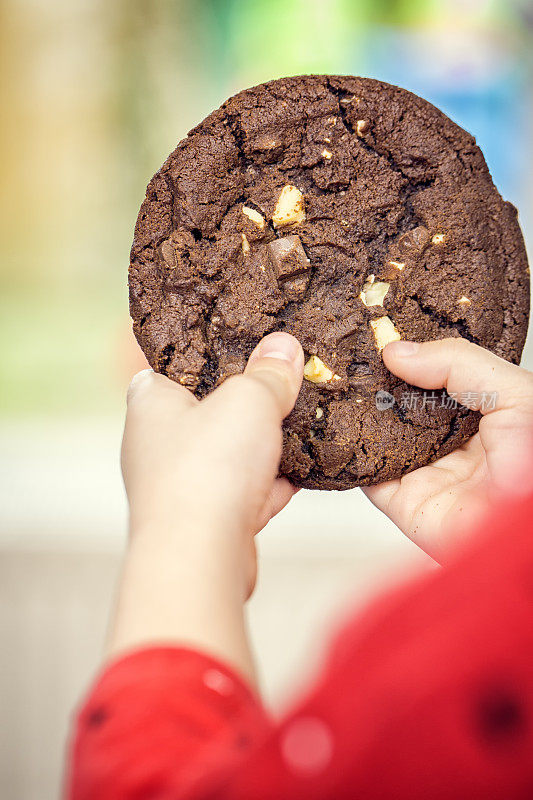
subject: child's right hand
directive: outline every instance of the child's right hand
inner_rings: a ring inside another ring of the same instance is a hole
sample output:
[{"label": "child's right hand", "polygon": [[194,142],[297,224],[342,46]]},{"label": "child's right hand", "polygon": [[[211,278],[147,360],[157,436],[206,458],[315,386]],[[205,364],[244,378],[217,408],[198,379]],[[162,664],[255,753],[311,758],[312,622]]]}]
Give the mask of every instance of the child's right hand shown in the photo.
[{"label": "child's right hand", "polygon": [[429,465],[418,469],[398,479],[364,489],[368,497],[413,541],[438,561],[446,560],[446,550],[484,514],[499,495],[525,494],[533,489],[533,374],[498,357],[487,350],[463,339],[456,338],[418,344],[402,341],[389,344],[383,352],[384,363],[392,372],[411,384],[426,389],[445,389],[451,393],[471,392],[479,397],[484,393],[497,393],[495,408],[484,413],[478,433],[462,447]]}]

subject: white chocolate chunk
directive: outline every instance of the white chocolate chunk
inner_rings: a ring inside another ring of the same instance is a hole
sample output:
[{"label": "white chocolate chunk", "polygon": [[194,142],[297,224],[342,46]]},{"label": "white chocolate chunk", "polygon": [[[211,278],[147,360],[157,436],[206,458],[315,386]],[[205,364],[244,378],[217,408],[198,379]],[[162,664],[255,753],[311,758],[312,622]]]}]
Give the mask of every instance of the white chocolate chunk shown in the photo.
[{"label": "white chocolate chunk", "polygon": [[383,301],[389,289],[390,284],[386,282],[375,282],[374,275],[371,275],[365,283],[359,296],[363,303],[367,306],[383,305]]},{"label": "white chocolate chunk", "polygon": [[265,220],[263,216],[256,210],[245,205],[243,205],[242,211],[244,215],[248,217],[258,228],[263,229],[265,225]]},{"label": "white chocolate chunk", "polygon": [[321,407],[317,407],[316,412],[316,420],[319,420],[323,418],[324,413],[322,408]]},{"label": "white chocolate chunk", "polygon": [[457,302],[460,304],[465,305],[470,305],[472,301],[467,297],[463,295]]},{"label": "white chocolate chunk", "polygon": [[335,374],[326,366],[322,360],[315,355],[312,355],[305,364],[304,369],[304,378],[313,383],[326,383],[335,380],[340,380],[340,376]]},{"label": "white chocolate chunk", "polygon": [[282,227],[303,222],[305,218],[304,199],[302,193],[294,186],[289,184],[283,187],[279,197],[272,217],[272,221],[275,227]]},{"label": "white chocolate chunk", "polygon": [[369,127],[369,122],[366,120],[358,120],[356,124],[356,133],[359,137],[360,136],[364,135],[367,131]]},{"label": "white chocolate chunk", "polygon": [[247,238],[245,234],[243,233],[241,234],[242,240],[242,251],[244,255],[247,255],[250,251],[250,246]]},{"label": "white chocolate chunk", "polygon": [[391,266],[401,271],[405,268],[405,263],[392,260],[388,262],[390,266]]},{"label": "white chocolate chunk", "polygon": [[384,316],[370,321],[378,350],[382,351],[387,344],[391,342],[400,340],[401,336],[388,316]]},{"label": "white chocolate chunk", "polygon": [[332,157],[332,152],[324,148],[321,154],[324,159],[330,160]]},{"label": "white chocolate chunk", "polygon": [[437,245],[441,245],[445,243],[445,238],[444,234],[440,233],[441,234],[435,234],[432,238],[431,240],[432,244]]}]

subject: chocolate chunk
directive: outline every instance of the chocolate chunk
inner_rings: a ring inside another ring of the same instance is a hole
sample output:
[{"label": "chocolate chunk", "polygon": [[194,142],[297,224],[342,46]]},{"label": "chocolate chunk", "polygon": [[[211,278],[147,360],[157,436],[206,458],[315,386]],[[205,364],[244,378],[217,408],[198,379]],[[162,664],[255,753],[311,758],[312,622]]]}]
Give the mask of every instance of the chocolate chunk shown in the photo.
[{"label": "chocolate chunk", "polygon": [[278,280],[282,280],[309,270],[310,263],[298,235],[290,235],[270,242],[267,246],[270,261],[275,275]]},{"label": "chocolate chunk", "polygon": [[398,241],[398,246],[401,252],[407,255],[422,253],[429,243],[430,239],[429,231],[423,226],[419,226],[402,235]]}]

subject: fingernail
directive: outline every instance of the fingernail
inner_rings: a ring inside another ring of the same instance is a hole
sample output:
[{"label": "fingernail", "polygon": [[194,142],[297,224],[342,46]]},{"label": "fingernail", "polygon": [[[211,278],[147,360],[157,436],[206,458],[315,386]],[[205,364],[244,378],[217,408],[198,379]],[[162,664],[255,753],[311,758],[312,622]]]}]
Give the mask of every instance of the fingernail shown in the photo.
[{"label": "fingernail", "polygon": [[387,349],[388,353],[398,357],[408,357],[416,354],[420,347],[419,343],[408,341],[397,341],[388,344]]},{"label": "fingernail", "polygon": [[274,358],[289,361],[293,361],[297,357],[299,350],[299,345],[296,339],[290,335],[282,332],[278,332],[269,335],[261,342],[258,355],[261,358]]}]

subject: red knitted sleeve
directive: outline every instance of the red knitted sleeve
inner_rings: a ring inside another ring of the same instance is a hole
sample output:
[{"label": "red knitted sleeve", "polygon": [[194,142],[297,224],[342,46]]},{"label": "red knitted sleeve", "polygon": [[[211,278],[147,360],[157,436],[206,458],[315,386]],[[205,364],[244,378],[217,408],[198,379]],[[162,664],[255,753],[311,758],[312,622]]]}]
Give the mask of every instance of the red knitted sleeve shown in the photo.
[{"label": "red knitted sleeve", "polygon": [[381,599],[341,632],[321,676],[305,697],[276,725],[270,722],[256,697],[233,672],[207,656],[182,649],[152,649],[135,653],[110,666],[97,682],[79,717],[69,780],[70,800],[142,800],[220,798],[246,800],[345,798],[411,800],[431,798],[528,798],[533,796],[533,502],[529,500],[492,516],[490,533],[479,537],[454,563]]}]

